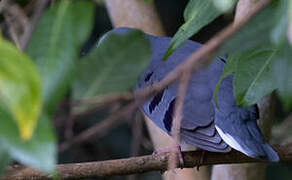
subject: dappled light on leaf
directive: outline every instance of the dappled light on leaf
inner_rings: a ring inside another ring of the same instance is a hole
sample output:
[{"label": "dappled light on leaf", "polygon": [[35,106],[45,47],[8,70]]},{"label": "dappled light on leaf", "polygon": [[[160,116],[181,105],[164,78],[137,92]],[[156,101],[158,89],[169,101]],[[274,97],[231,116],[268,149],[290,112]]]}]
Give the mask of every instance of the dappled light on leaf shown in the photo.
[{"label": "dappled light on leaf", "polygon": [[0,39],[0,97],[1,103],[5,104],[8,111],[12,114],[13,118],[16,122],[19,129],[21,138],[24,140],[29,140],[33,134],[42,106],[42,101],[40,85],[40,79],[36,69],[34,65],[28,57],[22,53],[11,44],[3,39]]}]

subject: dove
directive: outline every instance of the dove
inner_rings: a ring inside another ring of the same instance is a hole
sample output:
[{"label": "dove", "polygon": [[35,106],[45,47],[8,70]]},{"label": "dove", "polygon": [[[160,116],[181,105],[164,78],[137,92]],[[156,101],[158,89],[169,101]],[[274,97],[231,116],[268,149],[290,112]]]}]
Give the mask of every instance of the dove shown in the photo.
[{"label": "dove", "polygon": [[[202,68],[191,75],[183,103],[182,117],[180,133],[180,144],[186,144],[207,151],[225,153],[234,149],[250,157],[273,162],[279,161],[279,157],[269,144],[265,142],[256,120],[259,119],[259,111],[257,105],[246,107],[241,107],[237,106],[233,91],[233,75],[230,75],[222,80],[217,93],[217,105],[214,100],[214,92],[227,60],[223,57],[217,57],[207,66]],[[148,66],[139,79],[135,89],[141,89],[146,87],[161,80],[171,71],[177,66],[182,63],[193,53],[203,46],[199,43],[188,40],[171,54],[166,60],[162,59],[171,41],[171,37],[165,37],[153,36],[145,33],[145,37],[149,40],[151,47],[151,55]],[[178,89],[178,82],[169,85],[163,90],[147,100],[141,107],[142,112],[148,117],[161,129],[168,134],[172,135],[173,116]],[[126,26],[121,28],[116,28],[106,34],[112,33],[122,35],[136,29],[127,28]]]}]

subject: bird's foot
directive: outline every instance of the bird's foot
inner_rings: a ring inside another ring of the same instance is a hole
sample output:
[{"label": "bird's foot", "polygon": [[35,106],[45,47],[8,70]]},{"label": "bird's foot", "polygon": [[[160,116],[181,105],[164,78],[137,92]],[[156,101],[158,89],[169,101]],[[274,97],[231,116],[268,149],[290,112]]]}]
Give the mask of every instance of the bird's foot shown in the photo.
[{"label": "bird's foot", "polygon": [[184,161],[182,153],[181,148],[178,144],[177,146],[170,147],[163,149],[154,151],[153,154],[168,153],[173,151],[174,149],[176,153],[177,153],[181,169],[183,166],[184,168]]}]

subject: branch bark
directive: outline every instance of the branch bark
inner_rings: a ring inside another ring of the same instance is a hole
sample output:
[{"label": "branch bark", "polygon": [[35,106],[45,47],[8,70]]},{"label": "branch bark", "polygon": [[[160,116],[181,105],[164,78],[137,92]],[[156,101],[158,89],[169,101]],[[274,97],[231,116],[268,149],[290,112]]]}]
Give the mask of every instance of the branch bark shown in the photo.
[{"label": "branch bark", "polygon": [[[57,175],[59,179],[65,180],[70,179],[78,179],[102,177],[120,175],[125,175],[137,173],[143,173],[151,171],[165,171],[168,166],[168,158],[171,153],[161,153],[159,154],[128,158],[126,159],[112,160],[96,162],[92,162],[68,164],[61,164],[56,167]],[[198,166],[218,164],[245,163],[265,162],[256,159],[250,158],[243,154],[237,151],[232,151],[228,153],[223,153],[205,152],[204,158],[202,163],[200,164],[202,152],[200,151],[192,151],[190,152],[183,152],[183,155],[185,164],[184,168],[188,168]],[[2,177],[1,180],[49,180],[53,179],[53,175],[47,175],[37,170],[28,167],[20,166],[14,166],[8,168],[6,172],[6,176]],[[281,162],[292,162],[292,145],[286,145],[288,146],[274,147],[274,149],[278,152]]]}]

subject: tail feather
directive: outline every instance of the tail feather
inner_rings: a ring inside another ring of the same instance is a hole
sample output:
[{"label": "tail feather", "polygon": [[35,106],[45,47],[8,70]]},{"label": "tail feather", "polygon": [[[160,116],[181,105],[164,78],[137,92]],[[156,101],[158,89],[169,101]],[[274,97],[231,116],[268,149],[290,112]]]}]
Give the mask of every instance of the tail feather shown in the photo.
[{"label": "tail feather", "polygon": [[263,159],[274,162],[278,162],[279,161],[279,157],[276,151],[272,149],[272,148],[269,144],[265,143],[264,145],[263,143],[263,148],[266,154],[266,157]]}]

